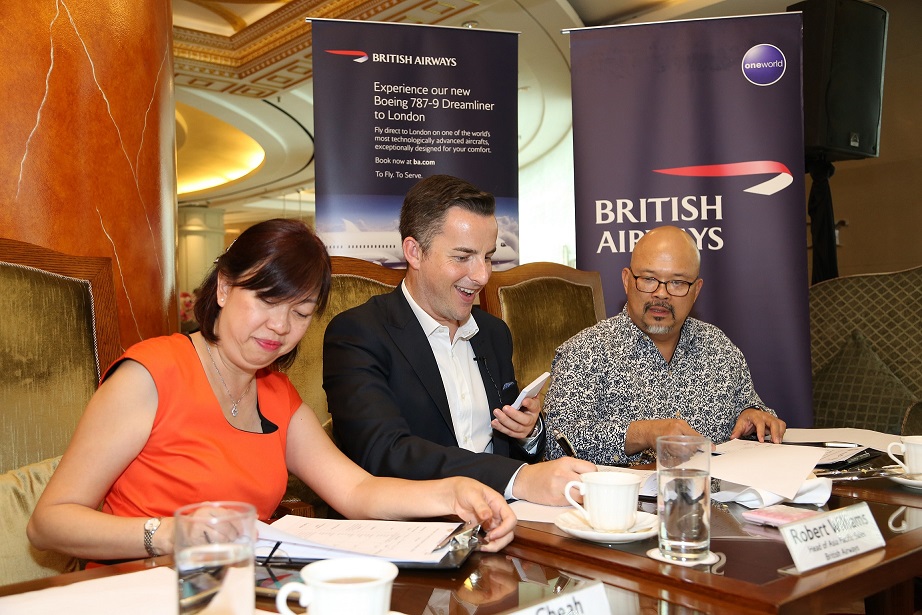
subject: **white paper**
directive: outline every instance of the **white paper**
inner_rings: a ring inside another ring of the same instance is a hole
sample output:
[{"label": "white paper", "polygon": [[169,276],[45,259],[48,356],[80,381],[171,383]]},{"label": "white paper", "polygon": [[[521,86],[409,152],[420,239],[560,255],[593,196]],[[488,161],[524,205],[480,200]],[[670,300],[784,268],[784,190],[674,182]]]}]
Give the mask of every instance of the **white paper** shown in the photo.
[{"label": "white paper", "polygon": [[868,449],[864,446],[853,448],[828,447],[824,448],[823,447],[824,453],[818,464],[822,465],[827,465],[845,461]]},{"label": "white paper", "polygon": [[275,553],[298,559],[317,559],[361,555],[377,557],[397,562],[437,563],[447,552],[447,548],[433,550],[461,524],[454,522],[425,522],[346,520],[322,519],[287,515],[270,525],[257,521],[259,536],[256,547],[256,557],[265,557],[278,541],[283,543]]},{"label": "white paper", "polygon": [[716,446],[717,453],[722,453],[711,458],[711,477],[768,491],[787,499],[793,499],[824,453],[824,449],[819,447],[793,446],[745,440],[731,440]]},{"label": "white paper", "polygon": [[639,495],[644,496],[657,497],[657,476],[655,470],[643,470],[631,468],[626,468],[611,466],[597,465],[598,471],[608,471],[629,473],[642,476],[642,480]]},{"label": "white paper", "polygon": [[790,428],[785,431],[783,443],[845,442],[853,443],[880,451],[885,452],[890,442],[900,442],[899,436],[864,429],[848,428],[818,429],[808,429]]},{"label": "white paper", "polygon": [[800,488],[793,498],[788,499],[772,492],[725,481],[721,481],[721,490],[712,494],[712,499],[719,502],[735,502],[752,509],[765,507],[784,502],[822,506],[827,502],[831,494],[832,482],[829,478],[812,478],[803,482]]},{"label": "white paper", "polygon": [[160,615],[178,612],[177,572],[169,567],[159,567],[138,572],[90,580],[63,586],[4,597],[0,597],[0,612],[4,615],[97,615],[101,613],[131,613],[135,615]]},{"label": "white paper", "polygon": [[510,506],[517,517],[518,521],[523,521],[552,523],[561,514],[567,510],[572,509],[569,505],[560,506],[544,505],[522,500],[518,500],[511,503]]}]

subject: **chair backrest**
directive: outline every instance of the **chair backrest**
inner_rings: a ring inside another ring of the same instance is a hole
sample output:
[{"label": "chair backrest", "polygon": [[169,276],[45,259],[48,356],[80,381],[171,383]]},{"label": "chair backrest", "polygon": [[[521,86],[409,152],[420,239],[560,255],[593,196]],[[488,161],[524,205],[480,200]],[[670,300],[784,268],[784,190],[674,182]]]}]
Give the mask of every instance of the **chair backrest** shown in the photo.
[{"label": "chair backrest", "polygon": [[809,299],[815,425],[832,427],[849,426],[898,433],[908,407],[922,398],[922,305],[922,266],[900,272],[846,276],[817,283],[810,288]]},{"label": "chair backrest", "polygon": [[111,261],[108,257],[82,257],[68,255],[19,241],[0,239],[0,362],[0,473],[62,454],[89,399],[96,390],[101,373],[121,353]]},{"label": "chair backrest", "polygon": [[494,271],[480,295],[481,307],[490,313],[503,319],[510,328],[513,341],[513,362],[519,386],[524,386],[545,371],[549,371],[557,347],[575,334],[605,318],[606,314],[600,273],[584,271],[556,263],[539,262],[521,265],[504,271]]},{"label": "chair backrest", "polygon": [[405,269],[392,269],[367,261],[350,257],[332,256],[332,279],[329,300],[323,315],[314,319],[301,342],[297,359],[286,373],[305,402],[314,410],[323,425],[329,420],[325,393],[322,387],[322,351],[325,329],[332,318],[341,312],[364,303],[372,296],[389,292],[399,285],[405,274]]},{"label": "chair backrest", "polygon": [[[405,274],[405,269],[392,269],[367,261],[349,257],[331,256],[332,276],[330,295],[323,315],[314,318],[300,344],[298,356],[286,373],[306,404],[312,408],[328,434],[332,437],[332,424],[322,383],[323,375],[323,341],[326,327],[337,314],[364,303],[373,296],[390,292],[401,282]],[[297,477],[290,475],[286,492],[282,505],[302,515],[324,517],[329,516],[329,506]]]},{"label": "chair backrest", "polygon": [[26,534],[26,526],[37,501],[58,464],[60,457],[55,457],[0,474],[0,585],[15,583],[75,571],[80,563],[74,558],[51,551],[40,551],[31,546]]}]

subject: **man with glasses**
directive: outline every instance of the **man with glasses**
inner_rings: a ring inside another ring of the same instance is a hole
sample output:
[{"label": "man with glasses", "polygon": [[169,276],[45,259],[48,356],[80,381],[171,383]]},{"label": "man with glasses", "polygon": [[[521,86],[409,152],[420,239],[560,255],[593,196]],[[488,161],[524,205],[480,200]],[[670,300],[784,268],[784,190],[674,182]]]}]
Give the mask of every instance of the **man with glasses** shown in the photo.
[{"label": "man with glasses", "polygon": [[716,443],[752,434],[780,444],[786,426],[755,392],[747,364],[740,350],[717,327],[688,316],[704,284],[700,274],[700,254],[692,237],[679,228],[664,225],[649,232],[636,243],[630,266],[621,272],[627,299],[623,312],[581,332],[557,348],[550,389],[545,399],[549,459],[571,454],[602,465],[650,462],[658,435],[705,435]]}]

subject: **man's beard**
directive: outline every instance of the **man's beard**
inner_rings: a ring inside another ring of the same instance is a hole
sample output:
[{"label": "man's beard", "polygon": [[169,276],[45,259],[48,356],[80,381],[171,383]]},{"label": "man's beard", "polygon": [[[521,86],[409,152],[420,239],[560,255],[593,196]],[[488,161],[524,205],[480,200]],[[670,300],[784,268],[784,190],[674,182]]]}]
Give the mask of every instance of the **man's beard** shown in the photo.
[{"label": "man's beard", "polygon": [[[670,333],[673,329],[675,325],[651,324],[644,322],[644,331],[649,335],[664,335]],[[667,303],[654,302],[650,302],[644,305],[644,314],[646,314],[650,307],[654,306],[666,309],[669,311],[673,318],[673,322],[675,322],[675,314],[673,306]]]}]

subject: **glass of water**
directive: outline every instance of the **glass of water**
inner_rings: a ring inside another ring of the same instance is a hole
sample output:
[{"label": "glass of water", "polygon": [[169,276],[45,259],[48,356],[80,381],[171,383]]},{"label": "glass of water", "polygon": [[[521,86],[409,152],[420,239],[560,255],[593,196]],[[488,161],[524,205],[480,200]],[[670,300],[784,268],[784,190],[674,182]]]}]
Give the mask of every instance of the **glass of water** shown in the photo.
[{"label": "glass of water", "polygon": [[711,441],[704,436],[662,436],[657,439],[657,471],[658,487],[657,508],[659,524],[659,551],[665,559],[690,562],[703,560],[709,556],[710,534],[710,471]]},{"label": "glass of water", "polygon": [[179,582],[179,615],[190,615],[207,609],[209,613],[252,615],[255,609],[254,570],[254,551],[256,510],[252,505],[240,502],[219,501],[193,504],[178,509],[175,513],[175,531],[174,556]]}]

